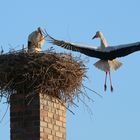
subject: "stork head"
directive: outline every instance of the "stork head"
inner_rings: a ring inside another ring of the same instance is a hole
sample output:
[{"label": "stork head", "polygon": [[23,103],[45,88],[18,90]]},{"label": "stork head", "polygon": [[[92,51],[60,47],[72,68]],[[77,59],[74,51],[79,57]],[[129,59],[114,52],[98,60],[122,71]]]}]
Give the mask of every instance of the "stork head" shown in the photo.
[{"label": "stork head", "polygon": [[93,39],[97,38],[101,38],[102,36],[102,32],[98,31],[96,33],[92,38]]},{"label": "stork head", "polygon": [[39,28],[38,26],[37,31],[42,35],[43,30],[42,30],[40,26]]}]

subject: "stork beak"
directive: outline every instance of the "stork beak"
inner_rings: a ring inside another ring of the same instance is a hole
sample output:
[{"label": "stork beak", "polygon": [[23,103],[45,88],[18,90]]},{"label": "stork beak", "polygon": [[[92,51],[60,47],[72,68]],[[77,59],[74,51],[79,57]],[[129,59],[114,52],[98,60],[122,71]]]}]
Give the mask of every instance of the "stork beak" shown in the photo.
[{"label": "stork beak", "polygon": [[96,35],[91,38],[94,39],[98,37]]}]

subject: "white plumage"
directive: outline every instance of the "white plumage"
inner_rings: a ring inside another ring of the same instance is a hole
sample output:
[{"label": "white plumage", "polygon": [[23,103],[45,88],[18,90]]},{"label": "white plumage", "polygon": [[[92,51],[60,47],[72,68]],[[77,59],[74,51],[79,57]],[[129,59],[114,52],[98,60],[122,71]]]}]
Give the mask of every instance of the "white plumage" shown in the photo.
[{"label": "white plumage", "polygon": [[41,51],[42,49],[41,48],[44,43],[45,40],[42,32],[42,29],[39,27],[38,29],[34,31],[30,34],[29,33],[28,40],[28,52],[30,53],[34,53],[35,52],[36,53]]},{"label": "white plumage", "polygon": [[100,60],[95,63],[94,66],[99,69],[105,72],[106,72],[109,71],[107,72],[114,70],[112,71],[119,69],[122,65],[122,63],[114,59],[115,60]]},{"label": "white plumage", "polygon": [[[115,59],[111,60],[100,60],[95,63],[94,66],[99,69],[106,72],[110,72],[112,70],[116,70],[121,67],[122,63]],[[94,39],[95,38],[100,38],[101,42],[101,44],[99,48],[97,49],[102,50],[108,47],[108,44],[105,38],[102,33],[98,31],[97,33],[96,31],[96,35],[92,38]]]}]

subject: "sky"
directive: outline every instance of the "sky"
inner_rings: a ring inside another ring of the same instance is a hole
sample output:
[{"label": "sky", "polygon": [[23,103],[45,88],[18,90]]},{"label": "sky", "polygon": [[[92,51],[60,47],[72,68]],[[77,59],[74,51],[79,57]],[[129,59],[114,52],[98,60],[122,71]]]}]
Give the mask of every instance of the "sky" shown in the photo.
[{"label": "sky", "polygon": [[[83,43],[97,46],[100,44],[98,39],[94,40],[91,39],[95,33],[95,32],[99,30],[103,32],[110,46],[135,42],[140,41],[140,15],[139,0],[95,0],[41,0],[26,0],[22,1],[16,0],[8,1],[10,0],[0,0],[0,45],[4,48],[5,52],[12,48],[19,50],[24,43],[26,47],[28,35],[39,26],[47,30],[48,33],[55,38],[70,41],[76,43]],[[98,59],[88,57],[84,55],[81,55],[81,59],[88,60],[85,64],[88,69],[87,72],[88,79],[83,82],[83,84],[101,94],[103,98],[101,98],[87,89],[87,94],[94,100],[94,104],[86,98],[84,102],[88,105],[88,109],[83,103],[75,101],[79,107],[77,108],[71,107],[70,109],[76,114],[74,115],[67,110],[67,140],[83,140],[87,139],[106,140],[125,140],[123,139],[131,140],[133,139],[140,140],[140,108],[139,110],[140,102],[139,103],[140,95],[140,77],[139,73],[140,69],[140,51],[123,58],[117,59],[122,62],[123,66],[118,70],[111,73],[114,89],[114,93],[110,93],[109,82],[108,80],[108,88],[106,92],[103,91],[103,88],[105,73],[95,68],[93,65]],[[9,109],[6,115],[0,125],[0,140],[10,140],[10,126]],[[80,56],[80,54],[62,49],[56,46],[53,46],[57,52],[62,52],[71,53],[75,56]],[[7,105],[0,102],[0,119],[6,111]],[[42,49],[44,50],[52,46],[52,45],[46,42]]]}]

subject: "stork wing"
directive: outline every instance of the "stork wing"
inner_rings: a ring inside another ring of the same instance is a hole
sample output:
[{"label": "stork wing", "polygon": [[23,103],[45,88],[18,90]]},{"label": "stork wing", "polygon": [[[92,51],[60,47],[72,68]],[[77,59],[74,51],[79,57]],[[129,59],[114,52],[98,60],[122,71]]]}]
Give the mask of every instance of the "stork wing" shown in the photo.
[{"label": "stork wing", "polygon": [[91,57],[93,57],[105,60],[110,60],[114,59],[118,57],[122,57],[130,54],[136,51],[139,51],[140,49],[140,42],[128,44],[116,46],[110,46],[103,49],[101,48],[99,48],[92,46],[77,44],[69,42],[66,42],[62,40],[59,40],[55,39],[48,34],[47,35],[48,39],[49,37],[48,41],[53,44],[59,46],[63,47],[63,48],[75,51],[77,51]]},{"label": "stork wing", "polygon": [[102,59],[104,59],[104,52],[103,52],[99,49],[97,47],[93,46],[78,44],[73,43],[64,41],[63,40],[59,40],[55,39],[52,37],[47,33],[46,32],[47,36],[47,41],[53,44],[69,50],[76,51],[84,54],[88,56],[97,58]]},{"label": "stork wing", "polygon": [[137,52],[135,51],[140,51],[140,42],[136,42],[136,43],[125,44],[117,46],[114,46],[106,48],[105,52],[108,52],[108,59],[114,59],[118,57],[123,57],[132,53]]}]

